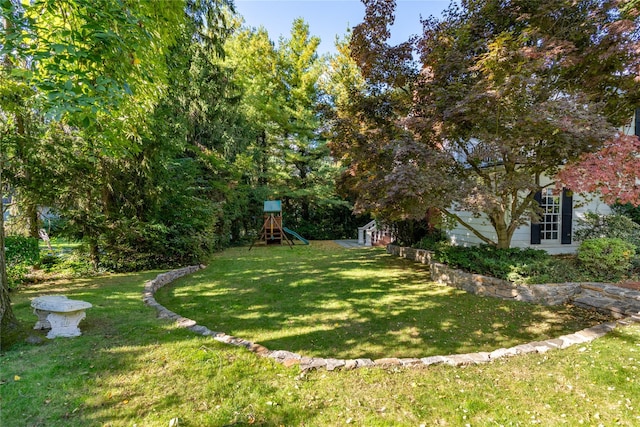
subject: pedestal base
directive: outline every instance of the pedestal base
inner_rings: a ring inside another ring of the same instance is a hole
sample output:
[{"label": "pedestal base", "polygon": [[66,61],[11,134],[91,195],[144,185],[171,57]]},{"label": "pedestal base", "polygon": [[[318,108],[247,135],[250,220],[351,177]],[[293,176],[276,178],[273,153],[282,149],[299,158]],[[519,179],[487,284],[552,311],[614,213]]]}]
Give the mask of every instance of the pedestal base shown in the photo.
[{"label": "pedestal base", "polygon": [[80,321],[86,317],[86,313],[83,311],[75,311],[77,312],[59,313],[50,313],[47,317],[48,322],[51,324],[51,329],[47,335],[47,338],[66,337],[73,337],[80,336],[81,332],[79,326]]}]

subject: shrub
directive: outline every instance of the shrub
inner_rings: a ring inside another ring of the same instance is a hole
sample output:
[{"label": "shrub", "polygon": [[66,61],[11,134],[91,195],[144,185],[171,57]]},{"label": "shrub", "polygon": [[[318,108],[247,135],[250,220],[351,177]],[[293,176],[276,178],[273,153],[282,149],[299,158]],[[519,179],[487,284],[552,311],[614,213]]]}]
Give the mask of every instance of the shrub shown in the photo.
[{"label": "shrub", "polygon": [[625,204],[617,204],[612,207],[613,211],[618,214],[623,215],[629,218],[636,223],[640,225],[640,206],[634,206],[629,203]]},{"label": "shrub", "polygon": [[509,275],[517,268],[535,262],[540,262],[551,257],[545,252],[540,250],[512,248],[506,249],[498,249],[492,246],[487,245],[483,245],[475,247],[468,247],[454,246],[439,244],[436,249],[434,257],[436,261],[446,264],[454,268],[459,268],[474,273],[488,275],[502,279],[509,280]]},{"label": "shrub", "polygon": [[442,246],[446,246],[447,237],[445,232],[439,230],[435,230],[425,236],[418,242],[413,246],[414,248],[435,251],[438,247]]},{"label": "shrub", "polygon": [[579,220],[578,226],[575,235],[577,240],[582,241],[599,238],[618,238],[633,244],[637,249],[640,248],[640,225],[636,223],[630,218],[624,215],[615,214],[613,215],[601,215],[591,212],[587,212],[584,218]]},{"label": "shrub", "polygon": [[583,241],[579,247],[577,256],[581,266],[591,274],[595,278],[599,280],[618,280],[631,269],[633,260],[635,253],[635,247],[630,243],[619,238],[596,238]]},{"label": "shrub", "polygon": [[[80,249],[60,256],[50,255],[43,257],[40,264],[45,271],[64,277],[84,277],[93,275],[100,272],[94,270],[88,255]],[[43,263],[42,261],[46,259]]]},{"label": "shrub", "polygon": [[588,281],[592,279],[579,269],[573,256],[549,256],[545,258],[533,260],[530,262],[514,266],[512,270],[507,277],[509,281],[518,284],[533,284],[556,283],[561,283],[581,281]]},{"label": "shrub", "polygon": [[25,275],[29,272],[29,267],[38,262],[39,254],[38,239],[15,235],[5,237],[5,243],[6,253],[5,251],[6,260],[8,283],[9,288],[14,288],[23,282]]},{"label": "shrub", "polygon": [[16,235],[14,236],[5,236],[6,260],[8,265],[21,263],[25,263],[29,265],[35,264],[39,258],[39,252],[38,239]]}]

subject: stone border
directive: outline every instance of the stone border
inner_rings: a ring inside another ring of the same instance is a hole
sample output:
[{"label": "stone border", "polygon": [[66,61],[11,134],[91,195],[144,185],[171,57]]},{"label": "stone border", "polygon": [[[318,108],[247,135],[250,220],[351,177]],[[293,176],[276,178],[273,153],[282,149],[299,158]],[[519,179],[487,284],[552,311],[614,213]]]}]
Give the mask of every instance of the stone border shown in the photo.
[{"label": "stone border", "polygon": [[517,285],[508,281],[478,274],[474,274],[452,268],[446,265],[432,261],[433,253],[427,250],[388,245],[387,253],[413,261],[428,265],[432,280],[476,295],[548,305],[560,305],[568,303],[588,309],[593,309],[610,315],[615,318],[633,317],[640,314],[640,291],[618,287],[611,284],[597,283],[574,283]]},{"label": "stone border", "polygon": [[598,325],[584,329],[575,333],[544,341],[527,343],[509,348],[502,348],[489,352],[484,352],[415,358],[348,359],[322,358],[306,357],[299,354],[283,350],[270,350],[259,344],[240,338],[228,335],[223,332],[215,332],[202,325],[198,325],[196,321],[184,317],[167,309],[156,301],[154,297],[155,292],[162,287],[183,276],[194,273],[205,266],[196,265],[159,274],[156,278],[145,283],[143,298],[145,304],[155,308],[159,318],[174,320],[178,327],[185,328],[203,336],[209,336],[222,343],[243,347],[260,356],[270,358],[287,367],[298,365],[302,371],[325,368],[328,372],[341,369],[350,370],[362,367],[381,367],[385,368],[396,367],[423,367],[440,364],[446,364],[452,366],[462,366],[486,363],[498,359],[522,354],[537,353],[543,353],[555,349],[563,349],[576,344],[586,343],[603,336],[620,325],[626,326],[636,322],[640,322],[640,315]]}]

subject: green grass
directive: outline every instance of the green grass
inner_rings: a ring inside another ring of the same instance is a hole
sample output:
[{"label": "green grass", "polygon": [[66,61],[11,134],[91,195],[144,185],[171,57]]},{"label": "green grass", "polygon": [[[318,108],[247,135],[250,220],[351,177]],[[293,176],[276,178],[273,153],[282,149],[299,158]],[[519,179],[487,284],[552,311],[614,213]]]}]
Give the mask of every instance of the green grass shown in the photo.
[{"label": "green grass", "polygon": [[[180,418],[180,426],[339,426],[500,425],[617,425],[632,426],[640,424],[640,325],[617,329],[599,340],[562,350],[503,359],[487,364],[461,368],[434,366],[424,369],[362,369],[344,372],[317,371],[301,375],[299,369],[284,367],[241,348],[227,346],[176,327],[172,322],[156,319],[154,310],[141,304],[142,284],[157,272],[51,282],[28,286],[11,295],[17,317],[30,327],[37,320],[28,303],[32,297],[57,292],[93,303],[81,325],[83,336],[71,339],[44,340],[42,345],[19,344],[0,356],[0,424],[4,427],[45,426],[124,426],[167,427],[171,419]],[[407,263],[398,269],[412,270]],[[344,251],[358,258],[360,253]]]},{"label": "green grass", "polygon": [[287,247],[257,247],[250,252],[245,248],[230,249],[214,257],[207,268],[158,292],[156,299],[168,308],[215,331],[220,331],[259,343],[270,349],[284,349],[310,356],[346,358],[417,357],[486,351],[554,337],[573,332],[606,320],[600,316],[572,306],[551,307],[474,296],[453,288],[430,282],[428,269],[424,266],[388,255],[381,249],[344,250],[331,242],[313,242],[312,246],[296,247],[293,251]]},{"label": "green grass", "polygon": [[[72,241],[65,239],[54,237],[50,239],[50,243],[53,250],[54,254],[63,254],[68,253],[79,247],[81,244],[80,242]],[[49,248],[46,242],[39,240],[39,247],[42,253],[50,253]]]}]

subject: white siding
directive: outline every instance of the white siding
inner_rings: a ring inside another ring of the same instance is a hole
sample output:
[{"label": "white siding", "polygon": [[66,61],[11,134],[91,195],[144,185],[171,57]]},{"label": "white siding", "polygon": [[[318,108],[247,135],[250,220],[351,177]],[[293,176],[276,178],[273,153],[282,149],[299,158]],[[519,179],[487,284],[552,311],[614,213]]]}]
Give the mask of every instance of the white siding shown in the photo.
[{"label": "white siding", "polygon": [[[470,212],[460,211],[455,211],[456,214],[464,221],[480,232],[483,235],[494,240],[497,238],[493,227],[484,214],[476,218]],[[466,247],[480,244],[483,242],[468,229],[457,223],[455,228],[447,233],[452,244]]]},{"label": "white siding", "polygon": [[[542,244],[530,244],[531,233],[529,224],[518,228],[514,233],[511,243],[511,247],[541,249],[546,251],[551,254],[574,253],[580,244],[572,238],[572,244],[561,244],[559,240],[555,242],[542,241]],[[579,219],[584,217],[585,212],[596,212],[600,214],[610,214],[611,210],[609,206],[603,202],[595,195],[586,199],[577,194],[573,194],[573,201],[572,234],[575,232]],[[474,246],[482,243],[482,241],[470,231],[458,223],[453,230],[448,231],[448,236],[452,244],[463,246]],[[497,237],[493,228],[485,215],[476,218],[469,212],[463,212],[457,211],[456,214],[484,235],[496,241]],[[543,184],[549,183],[547,179]]]},{"label": "white siding", "polygon": [[[572,243],[566,244],[544,241],[540,244],[530,244],[530,226],[526,225],[518,228],[514,233],[511,243],[511,247],[543,249],[552,254],[574,253],[580,244],[572,237]],[[594,212],[604,215],[612,213],[610,207],[606,204],[596,195],[586,198],[574,193],[573,198],[572,236],[579,225],[579,219],[584,218],[585,212]],[[458,216],[488,238],[497,241],[496,233],[485,215],[476,218],[469,212],[454,211]],[[453,244],[465,246],[481,245],[482,241],[466,228],[457,223],[455,228],[447,233]],[[633,117],[628,124],[619,129],[626,135],[640,135],[639,131],[636,127],[639,121],[637,116],[640,109],[636,109]],[[551,181],[544,176],[541,180],[541,185],[548,185]]]}]

